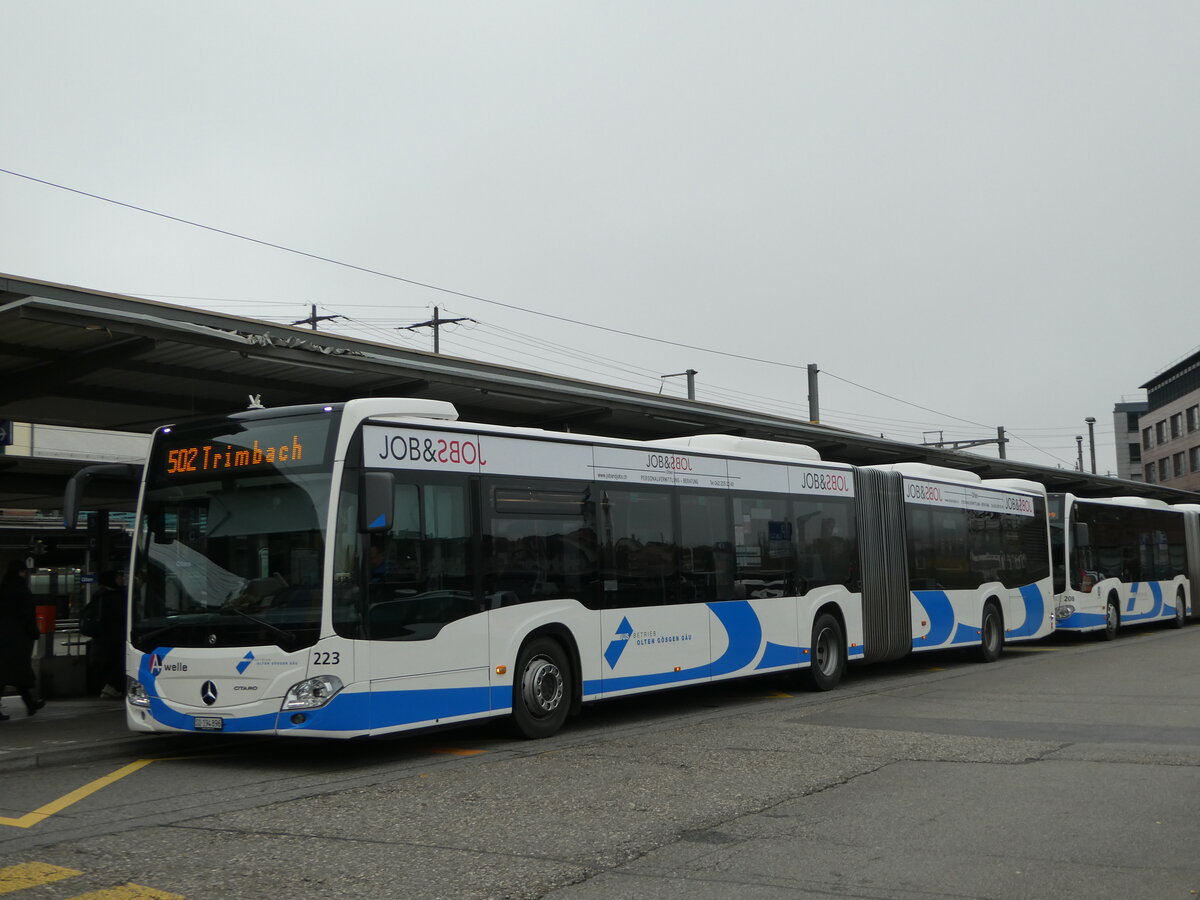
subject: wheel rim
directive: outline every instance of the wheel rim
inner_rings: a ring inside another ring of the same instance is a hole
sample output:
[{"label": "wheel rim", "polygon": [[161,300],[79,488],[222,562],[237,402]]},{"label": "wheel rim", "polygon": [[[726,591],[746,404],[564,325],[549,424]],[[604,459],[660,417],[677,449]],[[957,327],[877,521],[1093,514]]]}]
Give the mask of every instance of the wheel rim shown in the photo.
[{"label": "wheel rim", "polygon": [[522,695],[526,708],[535,716],[544,717],[554,712],[562,702],[564,694],[564,684],[561,669],[551,660],[544,657],[536,657],[526,666],[522,679]]},{"label": "wheel rim", "polygon": [[1110,632],[1115,632],[1118,624],[1118,614],[1115,604],[1109,601],[1106,611],[1106,629]]},{"label": "wheel rim", "polygon": [[819,632],[816,639],[814,649],[814,663],[818,671],[825,676],[830,676],[836,671],[837,657],[837,651],[832,630],[827,628]]},{"label": "wheel rim", "polygon": [[1180,623],[1184,622],[1186,615],[1186,611],[1183,594],[1177,594],[1176,613],[1176,618]]}]

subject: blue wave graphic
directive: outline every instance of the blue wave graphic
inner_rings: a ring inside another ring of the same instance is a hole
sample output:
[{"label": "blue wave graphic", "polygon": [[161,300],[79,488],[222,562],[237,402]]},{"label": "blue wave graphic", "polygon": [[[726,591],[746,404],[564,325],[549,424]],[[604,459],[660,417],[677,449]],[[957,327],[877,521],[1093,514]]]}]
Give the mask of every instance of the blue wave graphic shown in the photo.
[{"label": "blue wave graphic", "polygon": [[1026,617],[1021,626],[1008,632],[1007,637],[1012,638],[1030,636],[1036,634],[1047,616],[1047,603],[1038,585],[1027,585],[1019,588],[1026,612]]},{"label": "blue wave graphic", "polygon": [[660,672],[628,676],[603,676],[598,682],[584,682],[585,693],[612,692],[655,686],[669,685],[716,677],[744,669],[753,662],[763,642],[762,626],[750,603],[746,601],[718,601],[706,605],[727,633],[728,645],[723,655],[713,662],[678,671]]},{"label": "blue wave graphic", "polygon": [[[1142,621],[1160,618],[1164,613],[1164,600],[1161,583],[1157,582],[1147,582],[1153,598],[1152,608],[1147,612],[1138,614],[1127,614],[1123,621],[1127,622]],[[1138,584],[1134,584],[1131,588],[1131,594],[1129,602],[1129,610],[1134,609]],[[1170,610],[1174,613],[1174,606]]]},{"label": "blue wave graphic", "polygon": [[767,641],[762,658],[756,667],[756,670],[798,665],[805,657],[804,648],[781,645]]},{"label": "blue wave graphic", "polygon": [[929,632],[925,640],[918,643],[914,642],[914,646],[923,647],[931,647],[946,643],[950,637],[955,624],[953,610],[948,596],[943,590],[924,590],[912,592],[925,610],[929,623]]}]

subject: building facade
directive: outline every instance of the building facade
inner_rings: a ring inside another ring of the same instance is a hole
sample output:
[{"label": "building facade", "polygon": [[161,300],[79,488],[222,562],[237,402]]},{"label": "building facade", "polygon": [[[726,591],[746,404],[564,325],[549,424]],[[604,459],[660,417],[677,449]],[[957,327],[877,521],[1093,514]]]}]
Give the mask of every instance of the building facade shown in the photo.
[{"label": "building facade", "polygon": [[1141,386],[1147,391],[1147,410],[1139,417],[1143,478],[1147,482],[1184,490],[1200,491],[1200,351],[1197,351]]},{"label": "building facade", "polygon": [[1144,472],[1142,458],[1141,431],[1140,417],[1148,411],[1148,404],[1147,401],[1121,402],[1114,405],[1113,420],[1117,468],[1117,477],[1127,480],[1144,481]]}]

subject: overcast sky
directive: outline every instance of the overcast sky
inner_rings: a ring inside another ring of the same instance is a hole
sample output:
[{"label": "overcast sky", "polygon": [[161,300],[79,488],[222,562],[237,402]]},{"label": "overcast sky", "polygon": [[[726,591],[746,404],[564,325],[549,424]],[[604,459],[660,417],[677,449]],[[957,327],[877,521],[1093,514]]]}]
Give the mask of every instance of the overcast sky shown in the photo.
[{"label": "overcast sky", "polygon": [[[431,333],[394,330],[439,315],[477,320],[441,330],[442,352],[681,396],[686,379],[659,377],[694,368],[698,399],[807,418],[806,364],[818,364],[823,422],[919,444],[925,431],[959,441],[1010,429],[1009,458],[1073,467],[1085,417],[1095,415],[1099,471],[1114,470],[1112,406],[1200,343],[1200,90],[1200,2],[896,2],[576,2],[102,3],[4,2],[0,162],[0,178],[0,272],[287,322],[318,312],[346,316],[322,328],[430,350]],[[33,178],[287,248],[278,250],[29,180]]]}]

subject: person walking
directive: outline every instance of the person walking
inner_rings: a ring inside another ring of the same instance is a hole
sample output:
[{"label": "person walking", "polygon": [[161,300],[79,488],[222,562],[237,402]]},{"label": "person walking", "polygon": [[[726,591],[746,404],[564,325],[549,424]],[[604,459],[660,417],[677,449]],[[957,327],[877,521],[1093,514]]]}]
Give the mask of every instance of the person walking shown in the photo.
[{"label": "person walking", "polygon": [[[35,602],[27,581],[28,571],[22,559],[10,562],[0,583],[0,688],[10,685],[16,688],[25,704],[28,715],[33,715],[46,704],[35,692],[36,679],[31,662],[34,643],[39,634],[36,618]],[[11,717],[0,712],[0,722]]]},{"label": "person walking", "polygon": [[111,569],[100,576],[100,587],[92,600],[98,605],[96,631],[93,642],[94,662],[101,687],[100,695],[101,699],[115,699],[123,697],[125,692],[126,593],[126,578],[124,572]]}]

